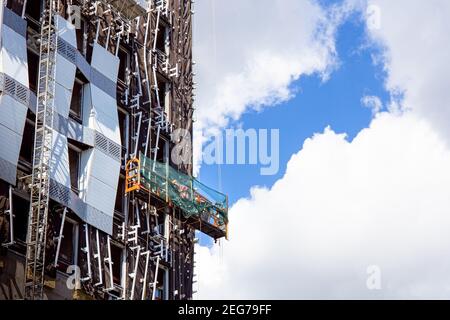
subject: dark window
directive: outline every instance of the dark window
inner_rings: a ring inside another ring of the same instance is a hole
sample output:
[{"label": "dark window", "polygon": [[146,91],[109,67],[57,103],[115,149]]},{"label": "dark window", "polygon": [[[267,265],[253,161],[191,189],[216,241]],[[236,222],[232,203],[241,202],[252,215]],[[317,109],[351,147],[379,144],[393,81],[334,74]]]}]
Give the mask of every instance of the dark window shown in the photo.
[{"label": "dark window", "polygon": [[29,0],[27,1],[26,10],[26,15],[30,18],[31,18],[37,22],[39,22],[41,15],[42,9],[43,5],[42,7],[43,0]]},{"label": "dark window", "polygon": [[119,110],[118,113],[119,123],[120,133],[122,144],[122,146],[126,146],[127,128],[127,120],[128,114]]},{"label": "dark window", "polygon": [[21,148],[20,153],[20,159],[25,161],[31,164],[32,162],[33,155],[34,141],[34,125],[31,121],[27,120],[25,124],[24,133],[23,135]]},{"label": "dark window", "polygon": [[157,157],[157,161],[164,163],[166,163],[168,159],[167,152],[167,141],[164,139],[160,137],[159,139]]},{"label": "dark window", "polygon": [[29,50],[27,51],[28,61],[28,66],[29,84],[30,90],[31,90],[36,93],[37,88],[38,84],[39,63],[39,55]]},{"label": "dark window", "polygon": [[86,31],[86,23],[84,19],[81,19],[80,22],[80,28],[77,28],[76,31],[77,48],[84,56],[85,52],[85,47],[86,43],[84,37],[84,35]]},{"label": "dark window", "polygon": [[121,213],[123,213],[124,192],[124,188],[125,182],[124,178],[120,177],[119,179],[116,197],[115,206],[115,210]]},{"label": "dark window", "polygon": [[118,75],[118,79],[122,81],[122,82],[126,82],[126,77],[127,73],[126,71],[129,67],[129,55],[124,49],[120,49],[118,53],[118,57],[120,61]]},{"label": "dark window", "polygon": [[73,191],[78,193],[79,189],[79,177],[80,165],[81,151],[78,150],[71,146],[69,146],[69,153],[68,151],[69,159],[69,168],[70,172],[71,186]]},{"label": "dark window", "polygon": [[157,286],[156,290],[155,295],[156,300],[164,300],[165,298],[165,293],[166,287],[165,278],[166,270],[161,268],[159,268],[158,273]]},{"label": "dark window", "polygon": [[113,243],[111,243],[111,256],[113,264],[112,268],[113,272],[113,280],[115,285],[121,285],[122,271],[122,260],[123,248]]},{"label": "dark window", "polygon": [[166,27],[160,23],[158,32],[157,34],[156,49],[164,53],[166,52],[165,37],[166,39]]},{"label": "dark window", "polygon": [[19,240],[23,242],[26,242],[28,219],[30,207],[29,201],[17,195],[13,195],[13,204],[14,222],[13,227],[15,240]]},{"label": "dark window", "polygon": [[166,89],[166,82],[158,80],[158,92],[160,105],[163,110],[165,109],[165,105]]},{"label": "dark window", "polygon": [[77,79],[76,79],[74,83],[71,102],[70,107],[70,113],[72,117],[76,119],[81,121],[82,117],[83,102],[84,84],[81,80]]},{"label": "dark window", "polygon": [[[64,228],[62,234],[63,235],[59,249],[58,264],[60,270],[66,273],[67,266],[72,265],[77,263],[78,237],[78,225],[75,221],[71,219],[66,217],[64,224]],[[57,223],[60,227],[61,222]],[[60,230],[58,228],[58,236]],[[62,218],[62,214],[60,217]]]},{"label": "dark window", "polygon": [[157,225],[158,231],[157,229],[158,233],[162,236],[165,236],[165,224],[166,214],[160,214],[157,219],[158,223],[158,227]]},{"label": "dark window", "polygon": [[[77,244],[76,246],[77,238],[78,225],[70,220],[66,219],[64,223],[63,233],[63,237],[61,240],[59,255],[58,260],[60,262],[64,265],[70,265],[75,264],[76,260],[75,258],[76,256]],[[62,270],[65,270],[64,266]]]}]

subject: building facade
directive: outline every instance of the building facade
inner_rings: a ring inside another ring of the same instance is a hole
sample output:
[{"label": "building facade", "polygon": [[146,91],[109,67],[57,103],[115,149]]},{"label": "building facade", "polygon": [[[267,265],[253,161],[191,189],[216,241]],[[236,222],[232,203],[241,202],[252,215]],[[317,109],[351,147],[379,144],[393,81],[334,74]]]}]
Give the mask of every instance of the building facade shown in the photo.
[{"label": "building facade", "polygon": [[192,177],[191,142],[193,107],[192,34],[192,0],[105,1],[67,0],[3,0],[0,18],[0,299],[191,299],[193,294],[194,268],[194,245],[198,230],[216,239],[225,237],[227,232],[227,200],[225,196],[203,185]]}]

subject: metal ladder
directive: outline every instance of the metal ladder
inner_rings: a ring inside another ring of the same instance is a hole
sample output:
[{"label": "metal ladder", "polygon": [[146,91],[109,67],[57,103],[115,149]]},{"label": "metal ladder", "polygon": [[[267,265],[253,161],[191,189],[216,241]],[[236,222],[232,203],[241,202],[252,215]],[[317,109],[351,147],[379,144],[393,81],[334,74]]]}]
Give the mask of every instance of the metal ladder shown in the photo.
[{"label": "metal ladder", "polygon": [[27,244],[26,248],[25,282],[24,298],[28,300],[43,299],[44,287],[45,257],[47,225],[49,205],[50,173],[50,166],[52,150],[54,106],[56,66],[57,38],[57,23],[56,19],[58,2],[54,0],[46,0],[42,20],[41,33],[39,73],[39,79],[37,99],[34,151],[30,204],[30,210],[28,222]]}]

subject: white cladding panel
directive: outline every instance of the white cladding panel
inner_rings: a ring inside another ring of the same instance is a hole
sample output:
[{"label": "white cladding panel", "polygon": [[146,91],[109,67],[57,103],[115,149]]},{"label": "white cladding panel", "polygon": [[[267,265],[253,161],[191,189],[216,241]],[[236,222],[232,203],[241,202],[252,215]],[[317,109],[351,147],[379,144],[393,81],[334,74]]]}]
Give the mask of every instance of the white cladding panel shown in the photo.
[{"label": "white cladding panel", "polygon": [[74,25],[70,23],[70,22],[59,15],[57,17],[58,32],[58,36],[65,40],[66,41],[70,44],[75,47],[77,46],[76,37],[76,30]]},{"label": "white cladding panel", "polygon": [[89,177],[89,178],[87,191],[85,195],[85,202],[89,205],[95,208],[112,217],[113,217],[115,203],[116,193],[117,186],[113,188],[101,181],[92,176]]},{"label": "white cladding panel", "polygon": [[83,125],[92,129],[94,128],[89,124],[90,118],[94,116],[94,111],[92,107],[92,97],[91,88],[92,86],[89,82],[88,84],[84,86],[83,93],[83,111],[82,115],[83,119]]},{"label": "white cladding panel", "polygon": [[121,144],[120,137],[120,129],[118,123],[118,119],[114,119],[100,112],[96,114],[96,117],[91,117],[89,121],[89,126],[98,132],[102,134],[111,140],[118,144]]},{"label": "white cladding panel", "polygon": [[71,100],[72,94],[72,90],[67,89],[59,84],[60,83],[56,83],[55,86],[55,101],[56,111],[65,118],[68,118],[69,114]]},{"label": "white cladding panel", "polygon": [[53,151],[51,160],[50,175],[51,178],[61,184],[69,188],[71,187],[70,178],[69,164],[68,153],[68,144],[67,137],[62,135],[53,129]]},{"label": "white cladding panel", "polygon": [[68,89],[72,90],[73,88],[75,77],[76,70],[76,66],[61,55],[57,53],[56,66],[56,82]]},{"label": "white cladding panel", "polygon": [[119,58],[112,54],[103,47],[96,43],[94,43],[91,66],[97,70],[116,84],[117,78],[119,65],[120,61]]},{"label": "white cladding panel", "polygon": [[[56,58],[56,84],[55,101],[56,111],[64,117],[67,118],[69,114],[70,105],[75,78],[76,70],[76,66],[61,55],[62,54],[57,53]],[[69,43],[76,48],[76,33],[75,28],[71,23],[60,16],[57,16],[58,26],[58,36]]]},{"label": "white cladding panel", "polygon": [[22,140],[22,135],[18,134],[6,127],[0,124],[0,157],[9,162],[13,164],[17,164]]},{"label": "white cladding panel", "polygon": [[[99,146],[93,146],[95,148],[83,153],[81,159],[82,175],[82,183],[80,193],[81,198],[91,207],[96,210],[103,212],[106,216],[111,218],[111,226],[114,212],[115,201],[120,171],[120,162],[109,155],[104,153]],[[120,145],[121,143],[116,99],[107,94],[93,83],[90,83],[85,87],[84,102],[83,124],[95,132],[100,133],[108,139]],[[93,56],[91,66],[108,78],[116,85],[117,75],[119,63],[119,59],[98,44],[94,44]],[[105,215],[100,219],[105,220]]]},{"label": "white cladding panel", "polygon": [[0,124],[1,124],[18,134],[22,136],[24,128],[27,111],[27,107],[14,99],[8,95],[2,95],[0,98]]},{"label": "white cladding panel", "polygon": [[81,199],[85,200],[86,193],[87,191],[89,178],[91,170],[92,155],[94,150],[95,149],[89,149],[82,152],[80,162],[80,178],[79,195]]},{"label": "white cladding panel", "polygon": [[92,160],[91,165],[90,174],[97,179],[103,182],[112,188],[116,189],[119,177],[120,171],[120,163],[108,156],[103,153],[102,151],[94,149],[91,158]]},{"label": "white cladding panel", "polygon": [[96,112],[101,112],[109,117],[114,119],[118,119],[117,101],[115,99],[93,84],[91,84],[91,88],[92,102],[94,108]]},{"label": "white cladding panel", "polygon": [[[102,134],[111,140],[119,144],[120,144],[120,131],[118,119],[117,103],[116,100],[106,94],[101,90],[92,84],[88,84],[84,92],[84,101],[85,109],[83,115],[83,122],[88,124],[89,128]],[[103,112],[108,109],[107,113]]]},{"label": "white cladding panel", "polygon": [[[3,179],[8,179],[7,181],[14,184],[16,173],[15,169],[18,162],[21,146],[23,133],[28,106],[20,103],[12,97],[4,93],[0,97],[0,159],[8,162],[12,165],[1,168],[4,170],[12,170],[8,172],[2,172]],[[26,38],[21,35],[6,25],[2,24],[0,34],[1,38],[0,59],[0,72],[8,76],[28,89],[29,84],[28,79],[28,68]]]},{"label": "white cladding panel", "polygon": [[6,25],[2,25],[2,45],[0,57],[0,71],[10,76],[20,83],[28,88],[28,71],[26,39],[20,35]]},{"label": "white cladding panel", "polygon": [[83,130],[82,139],[81,143],[82,142],[87,145],[91,147],[93,147],[95,142],[95,133],[93,129],[86,126],[83,126],[82,132]]}]

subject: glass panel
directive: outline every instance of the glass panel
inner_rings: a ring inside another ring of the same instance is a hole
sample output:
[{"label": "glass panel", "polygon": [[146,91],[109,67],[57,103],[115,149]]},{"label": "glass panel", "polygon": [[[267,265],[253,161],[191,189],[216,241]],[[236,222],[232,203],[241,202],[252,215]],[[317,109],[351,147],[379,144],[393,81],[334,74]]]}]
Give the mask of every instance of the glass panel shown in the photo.
[{"label": "glass panel", "polygon": [[70,106],[70,110],[71,114],[75,116],[81,120],[82,116],[83,95],[83,84],[79,81],[76,80],[74,83],[72,98]]},{"label": "glass panel", "polygon": [[73,231],[74,227],[73,224],[69,223],[66,220],[65,223],[63,233],[63,239],[61,240],[60,253],[60,259],[64,262],[70,264],[74,263],[74,258],[73,237],[74,236]]},{"label": "glass panel", "polygon": [[69,148],[69,168],[70,172],[71,186],[74,191],[78,191],[79,189],[79,171],[80,157],[80,153],[77,151],[71,148]]}]

